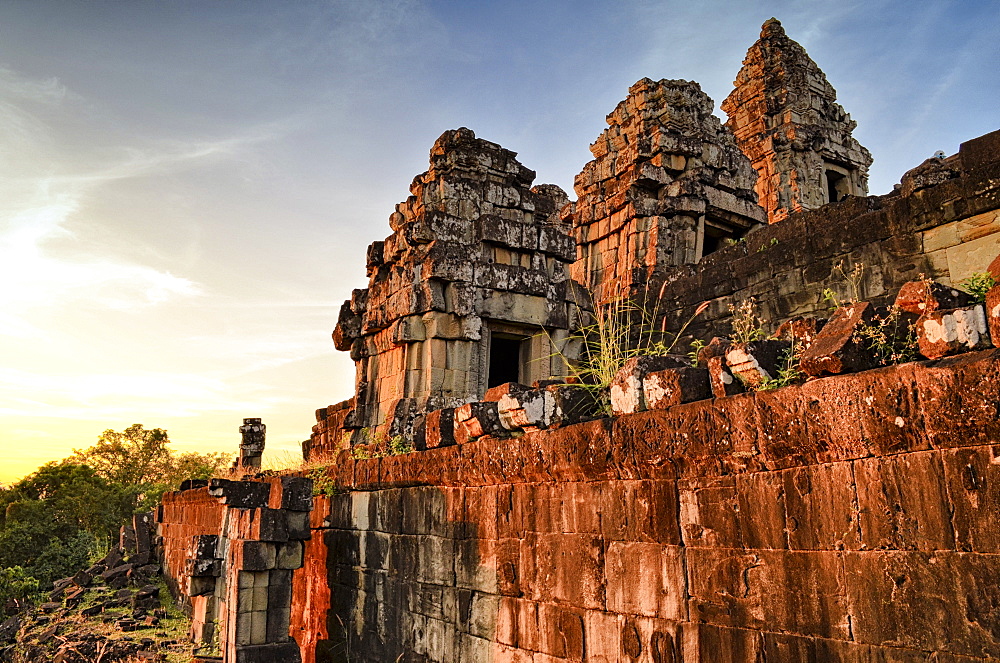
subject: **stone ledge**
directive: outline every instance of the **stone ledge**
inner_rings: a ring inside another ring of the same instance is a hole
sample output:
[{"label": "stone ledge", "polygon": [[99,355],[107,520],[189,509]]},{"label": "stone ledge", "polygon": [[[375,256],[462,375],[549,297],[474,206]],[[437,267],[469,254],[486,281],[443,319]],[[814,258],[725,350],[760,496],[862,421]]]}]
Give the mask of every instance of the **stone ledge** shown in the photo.
[{"label": "stone ledge", "polygon": [[383,458],[356,460],[343,451],[329,471],[340,489],[367,490],[416,485],[477,486],[507,483],[718,476],[795,467],[914,451],[993,444],[1000,439],[1000,350],[988,350],[935,361],[915,362],[853,374],[821,378],[798,386],[694,402],[659,410],[598,420],[551,431],[537,431],[509,441],[484,438],[472,443]]}]

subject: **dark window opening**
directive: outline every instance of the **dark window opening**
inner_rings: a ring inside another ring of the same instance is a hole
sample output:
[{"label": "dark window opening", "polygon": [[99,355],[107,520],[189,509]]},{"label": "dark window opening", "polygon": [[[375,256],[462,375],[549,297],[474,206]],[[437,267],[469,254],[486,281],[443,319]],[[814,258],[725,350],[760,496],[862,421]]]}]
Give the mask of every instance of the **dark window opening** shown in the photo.
[{"label": "dark window opening", "polygon": [[750,229],[743,224],[743,219],[724,219],[713,216],[707,216],[704,221],[701,240],[702,248],[700,258],[738,242],[746,233]]},{"label": "dark window opening", "polygon": [[710,235],[707,230],[703,239],[703,256],[714,252],[722,248],[727,244],[723,241],[727,239],[721,235],[717,236]]},{"label": "dark window opening", "polygon": [[848,186],[848,178],[843,174],[833,170],[826,170],[827,193],[828,201],[831,203],[839,202],[845,199],[849,193]]},{"label": "dark window opening", "polygon": [[489,363],[487,389],[510,382],[519,382],[521,377],[522,352],[523,338],[494,332],[491,334],[489,354]]}]

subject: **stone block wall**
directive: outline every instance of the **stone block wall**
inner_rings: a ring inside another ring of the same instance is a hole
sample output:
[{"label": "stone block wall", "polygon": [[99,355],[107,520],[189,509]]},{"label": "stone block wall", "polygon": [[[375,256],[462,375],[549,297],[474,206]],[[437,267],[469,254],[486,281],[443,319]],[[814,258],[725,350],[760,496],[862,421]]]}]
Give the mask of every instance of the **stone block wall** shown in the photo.
[{"label": "stone block wall", "polygon": [[218,651],[227,663],[262,663],[273,661],[292,663],[301,660],[299,646],[289,635],[293,571],[302,566],[304,541],[310,537],[309,512],[312,507],[312,484],[308,479],[288,476],[258,481],[217,479],[187,482],[183,490],[165,494],[156,514],[158,542],[164,570],[175,596],[192,616],[191,640],[210,651]]},{"label": "stone block wall", "polygon": [[345,452],[330,472],[339,492],[315,502],[304,568],[295,578],[292,629],[307,661],[650,661],[736,663],[767,661],[980,661],[1000,657],[1000,602],[995,577],[1000,567],[1000,539],[995,532],[1000,422],[1000,350],[810,381],[800,386],[704,401],[530,434],[509,441],[491,439],[382,459],[354,460]]},{"label": "stone block wall", "polygon": [[759,228],[742,241],[704,257],[697,265],[677,267],[665,275],[666,284],[658,292],[657,310],[662,311],[669,329],[678,329],[702,301],[710,301],[709,307],[689,328],[690,335],[707,340],[726,326],[730,317],[729,305],[755,297],[762,317],[774,326],[797,315],[825,314],[830,308],[823,291],[832,289],[842,301],[854,297],[848,277],[856,264],[864,265],[858,299],[887,305],[905,282],[924,276],[948,284],[957,284],[975,272],[984,272],[1000,250],[1000,130],[962,144],[958,153],[947,159],[933,159],[904,175],[898,191],[885,196],[854,198],[813,211],[793,213],[781,222]]}]

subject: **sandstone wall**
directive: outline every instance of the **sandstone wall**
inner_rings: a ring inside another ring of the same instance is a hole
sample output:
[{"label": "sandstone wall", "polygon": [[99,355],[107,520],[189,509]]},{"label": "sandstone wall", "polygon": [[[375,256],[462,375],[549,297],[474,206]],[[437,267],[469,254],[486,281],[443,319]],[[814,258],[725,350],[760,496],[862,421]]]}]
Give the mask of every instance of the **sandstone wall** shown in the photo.
[{"label": "sandstone wall", "polygon": [[331,471],[337,494],[316,500],[303,572],[295,579],[292,628],[307,661],[628,661],[746,663],[765,661],[965,662],[1000,657],[1000,537],[996,530],[1000,468],[1000,350],[817,380],[804,385],[683,405],[499,441],[491,439],[384,459],[354,460],[345,452]]},{"label": "sandstone wall", "polygon": [[923,275],[946,284],[956,284],[974,272],[984,272],[1000,250],[1000,130],[962,144],[959,153],[947,159],[932,159],[904,175],[900,189],[891,195],[852,199],[809,212],[794,213],[781,222],[762,227],[748,235],[745,240],[704,257],[697,265],[678,267],[666,274],[657,310],[665,312],[668,328],[678,329],[702,300],[711,302],[708,310],[688,329],[694,337],[706,340],[722,331],[730,318],[729,305],[755,296],[763,317],[774,326],[794,316],[828,312],[829,306],[822,293],[829,287],[843,300],[852,296],[848,275],[856,263],[865,266],[858,299],[888,304],[902,285]]},{"label": "sandstone wall", "polygon": [[166,493],[156,513],[158,547],[166,576],[176,599],[186,607],[192,618],[191,639],[201,647],[220,652],[227,663],[264,663],[270,661],[296,663],[301,660],[299,645],[289,637],[293,571],[301,567],[303,559],[303,540],[310,536],[309,513],[312,507],[312,481],[301,477],[284,476],[258,480],[231,480],[189,481],[178,491]]}]

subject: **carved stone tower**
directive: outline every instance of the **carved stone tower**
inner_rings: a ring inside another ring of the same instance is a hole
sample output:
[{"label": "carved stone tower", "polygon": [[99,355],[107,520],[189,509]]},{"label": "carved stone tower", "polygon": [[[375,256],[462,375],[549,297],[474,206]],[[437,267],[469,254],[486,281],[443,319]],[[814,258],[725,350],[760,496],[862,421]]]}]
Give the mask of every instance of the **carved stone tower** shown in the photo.
[{"label": "carved stone tower", "polygon": [[566,193],[552,185],[531,186],[535,173],[517,162],[515,153],[477,137],[470,129],[447,130],[431,149],[429,170],[413,179],[410,197],[389,217],[393,235],[368,247],[369,288],[355,291],[351,300],[343,305],[334,338],[338,350],[349,350],[356,364],[356,397],[343,418],[343,429],[375,428],[388,435],[402,434],[417,414],[480,399],[487,388],[507,382],[531,383],[566,371],[555,348],[567,338],[576,305],[585,305],[587,294],[577,291],[568,279],[568,268],[576,256],[576,245],[557,211],[567,203]]},{"label": "carved stone tower", "polygon": [[770,224],[786,218],[790,212],[814,209],[831,202],[838,202],[848,195],[867,196],[867,170],[872,161],[871,154],[851,136],[856,124],[836,101],[836,93],[824,74],[801,46],[787,36],[779,21],[773,18],[763,24],[760,38],[749,50],[734,84],[736,88],[721,105],[729,119],[726,124],[735,135],[740,148],[749,158],[758,174],[756,187],[760,204],[767,212]]},{"label": "carved stone tower", "polygon": [[714,104],[697,83],[683,80],[663,80],[656,82],[646,78],[631,86],[628,97],[606,118],[609,126],[590,148],[595,157],[574,180],[578,201],[563,212],[572,222],[578,245],[578,259],[573,268],[573,279],[590,287],[598,304],[622,297],[642,296],[648,289],[658,288],[658,279],[669,267],[697,263],[702,257],[723,245],[726,239],[739,239],[753,226],[765,222],[765,213],[756,203],[753,190],[755,174],[747,158],[739,150],[731,134],[712,113]]}]

